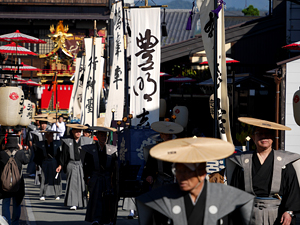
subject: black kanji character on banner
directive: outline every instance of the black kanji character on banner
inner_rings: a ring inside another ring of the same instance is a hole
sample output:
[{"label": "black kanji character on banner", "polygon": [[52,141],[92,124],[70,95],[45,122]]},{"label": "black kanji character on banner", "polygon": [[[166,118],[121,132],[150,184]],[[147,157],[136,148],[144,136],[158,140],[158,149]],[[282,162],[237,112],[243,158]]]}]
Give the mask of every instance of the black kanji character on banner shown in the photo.
[{"label": "black kanji character on banner", "polygon": [[204,28],[205,33],[208,33],[208,37],[211,38],[213,37],[214,25],[214,15],[211,11],[209,14],[209,18],[210,17],[208,22],[207,23]]},{"label": "black kanji character on banner", "polygon": [[119,53],[121,53],[121,42],[119,33],[118,32],[115,44],[115,54],[117,57],[118,58],[119,57]]},{"label": "black kanji character on banner", "polygon": [[92,97],[88,99],[87,102],[86,106],[85,106],[87,110],[87,113],[92,113],[93,111],[94,103],[93,105],[94,101]]},{"label": "black kanji character on banner", "polygon": [[141,118],[140,123],[136,126],[141,126],[145,124],[145,126],[150,126],[149,122],[146,122],[150,119],[149,118],[145,116],[148,115],[149,115],[149,111],[146,111],[144,107],[143,110],[143,112],[135,117],[139,119],[140,118]]},{"label": "black kanji character on banner", "polygon": [[[142,53],[142,59],[147,59],[146,62],[138,65],[140,68],[141,66],[143,71],[146,71],[154,69],[153,65],[154,65],[152,53],[156,51],[153,48],[158,44],[159,40],[153,35],[151,35],[151,30],[149,29],[148,28],[145,32],[145,37],[142,37],[142,34],[140,33],[139,32],[140,40],[137,36],[136,40],[137,46],[142,50],[135,54],[137,57],[141,55]],[[154,40],[153,41],[153,42],[150,41]]]},{"label": "black kanji character on banner", "polygon": [[120,76],[122,73],[122,72],[119,66],[117,66],[115,70],[114,76],[114,80],[113,83],[116,83],[116,90],[118,90],[118,82],[123,80],[120,78]]},{"label": "black kanji character on banner", "polygon": [[[148,72],[144,75],[148,76],[147,78],[147,82],[149,83],[153,83],[154,87],[152,93],[148,94],[144,94],[143,98],[146,100],[148,101],[146,102],[152,101],[152,97],[151,96],[155,94],[157,91],[157,83],[154,79],[150,78],[151,74]],[[144,80],[141,76],[137,78],[137,81],[140,81],[138,87],[139,90],[142,91],[143,91],[145,86],[144,81]],[[133,86],[133,91],[136,96],[139,96],[138,92],[136,90],[135,86]]]},{"label": "black kanji character on banner", "polygon": [[115,29],[116,30],[122,29],[121,28],[122,23],[121,16],[121,12],[120,8],[116,9],[115,10],[115,20],[117,21],[114,21]]}]

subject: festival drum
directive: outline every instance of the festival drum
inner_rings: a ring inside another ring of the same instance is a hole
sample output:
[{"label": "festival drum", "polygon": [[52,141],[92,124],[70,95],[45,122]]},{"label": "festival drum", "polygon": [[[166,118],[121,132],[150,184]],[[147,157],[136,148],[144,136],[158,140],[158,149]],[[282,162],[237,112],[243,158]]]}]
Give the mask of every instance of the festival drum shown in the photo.
[{"label": "festival drum", "polygon": [[176,116],[175,123],[177,123],[184,127],[184,129],[187,125],[188,121],[188,108],[185,106],[175,106],[173,109],[173,114]]},{"label": "festival drum", "polygon": [[19,125],[24,126],[29,126],[27,125],[31,124],[33,110],[32,106],[32,102],[28,100],[24,100],[23,114],[22,115]]},{"label": "festival drum", "polygon": [[297,91],[296,91],[293,97],[293,109],[295,122],[300,126],[300,90],[299,90]]},{"label": "festival drum", "polygon": [[164,118],[166,113],[167,108],[166,101],[165,99],[160,99],[160,102],[159,115],[160,118]]},{"label": "festival drum", "polygon": [[24,99],[24,95],[23,90],[17,87],[13,87],[9,86],[10,87],[0,87],[0,122],[1,126],[14,126],[18,125],[21,119],[23,113]]}]

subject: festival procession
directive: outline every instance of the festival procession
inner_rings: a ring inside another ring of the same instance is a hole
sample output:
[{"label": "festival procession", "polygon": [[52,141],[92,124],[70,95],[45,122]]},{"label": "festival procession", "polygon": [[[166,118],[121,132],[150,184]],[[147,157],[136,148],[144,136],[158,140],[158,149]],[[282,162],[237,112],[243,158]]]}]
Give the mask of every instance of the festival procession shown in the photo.
[{"label": "festival procession", "polygon": [[84,224],[101,225],[279,225],[300,225],[300,0],[274,1],[266,1],[200,0],[123,0],[119,1],[111,0],[0,0],[0,140],[1,144],[0,159],[0,225]]}]

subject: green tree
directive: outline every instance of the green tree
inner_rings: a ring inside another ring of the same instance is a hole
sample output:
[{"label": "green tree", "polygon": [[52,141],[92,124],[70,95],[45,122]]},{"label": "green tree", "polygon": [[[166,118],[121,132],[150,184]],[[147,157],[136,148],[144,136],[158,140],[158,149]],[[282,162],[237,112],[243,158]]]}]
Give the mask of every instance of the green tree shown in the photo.
[{"label": "green tree", "polygon": [[249,5],[248,7],[242,10],[242,12],[243,12],[245,16],[259,16],[259,10],[252,5]]}]

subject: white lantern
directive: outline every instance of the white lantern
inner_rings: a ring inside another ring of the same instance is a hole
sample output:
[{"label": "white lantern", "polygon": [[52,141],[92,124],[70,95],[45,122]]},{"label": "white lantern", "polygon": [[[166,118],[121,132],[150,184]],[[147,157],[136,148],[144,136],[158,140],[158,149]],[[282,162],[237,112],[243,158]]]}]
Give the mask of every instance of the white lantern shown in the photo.
[{"label": "white lantern", "polygon": [[175,106],[173,109],[173,114],[176,116],[175,123],[177,123],[184,127],[184,129],[187,125],[188,121],[188,110],[186,106]]},{"label": "white lantern", "polygon": [[166,105],[166,100],[164,99],[160,99],[160,104],[159,113],[159,117],[160,117],[164,118],[166,113],[167,106]]},{"label": "white lantern", "polygon": [[15,126],[19,124],[23,112],[24,98],[24,94],[22,90],[20,88],[16,87],[0,87],[0,124],[3,126]]},{"label": "white lantern", "polygon": [[300,126],[300,90],[299,90],[297,91],[296,91],[293,97],[293,109],[295,122]]},{"label": "white lantern", "polygon": [[31,101],[27,100],[24,100],[23,112],[19,125],[23,126],[27,126],[31,123],[32,117],[32,105]]}]

